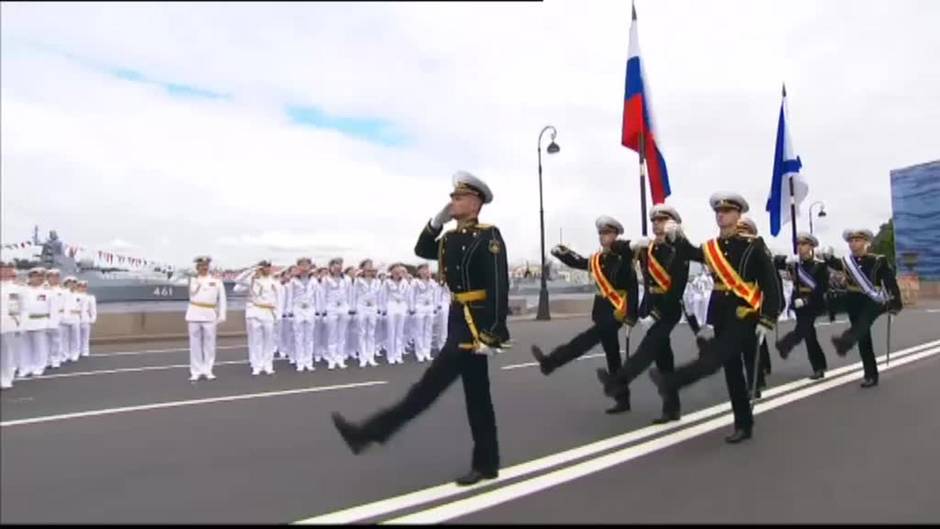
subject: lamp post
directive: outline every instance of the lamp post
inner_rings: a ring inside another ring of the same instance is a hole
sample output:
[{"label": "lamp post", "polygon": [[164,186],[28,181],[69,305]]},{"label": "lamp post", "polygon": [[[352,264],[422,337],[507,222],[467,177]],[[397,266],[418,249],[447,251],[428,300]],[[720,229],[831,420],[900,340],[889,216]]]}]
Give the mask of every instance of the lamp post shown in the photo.
[{"label": "lamp post", "polygon": [[810,233],[812,234],[814,233],[813,218],[813,207],[819,204],[820,208],[818,213],[818,217],[822,218],[827,216],[825,210],[825,206],[823,202],[817,201],[810,205],[809,210],[809,217]]},{"label": "lamp post", "polygon": [[538,311],[536,317],[537,320],[550,320],[549,301],[548,296],[545,251],[545,237],[544,214],[542,186],[542,173],[541,150],[542,138],[546,131],[551,131],[550,143],[546,149],[548,154],[554,154],[559,152],[560,148],[554,141],[558,131],[550,125],[543,128],[539,135],[538,144],[538,165],[539,187],[540,211],[541,257],[541,285],[539,293],[539,302]]}]

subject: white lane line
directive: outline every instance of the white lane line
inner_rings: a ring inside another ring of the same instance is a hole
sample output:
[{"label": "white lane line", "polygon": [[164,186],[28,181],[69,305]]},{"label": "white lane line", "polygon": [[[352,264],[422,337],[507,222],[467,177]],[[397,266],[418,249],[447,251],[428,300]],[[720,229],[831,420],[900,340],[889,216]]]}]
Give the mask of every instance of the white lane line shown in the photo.
[{"label": "white lane line", "polygon": [[926,312],[929,313],[940,313],[940,309],[926,309]]},{"label": "white lane line", "polygon": [[[185,348],[157,349],[151,350],[137,351],[115,352],[92,353],[88,356],[97,358],[104,357],[127,356],[164,353],[179,352],[189,352],[190,348]],[[217,346],[216,350],[247,348],[247,345],[230,345],[228,346]]]},{"label": "white lane line", "polygon": [[[730,403],[726,402],[683,416],[679,421],[658,425],[651,425],[637,430],[584,445],[500,470],[499,477],[470,487],[461,487],[451,483],[436,486],[394,497],[315,516],[295,522],[297,524],[333,524],[350,523],[377,517],[407,508],[466,493],[476,488],[484,488],[522,476],[544,470],[659,434],[684,427],[699,420],[730,411]],[[792,382],[762,391],[764,400],[798,389],[820,383],[803,378]],[[891,353],[896,358],[903,358],[910,354],[940,345],[940,339]],[[831,379],[862,368],[861,361],[828,371],[826,376]]]},{"label": "white lane line", "polygon": [[0,427],[10,427],[73,419],[168,408],[245,400],[251,399],[320,392],[335,390],[365,387],[386,384],[388,381],[367,381],[367,382],[315,387],[229,396],[159,403],[106,409],[47,416],[0,422]]},{"label": "white lane line", "polygon": [[[733,414],[726,414],[697,425],[636,445],[533,478],[419,512],[385,521],[390,524],[428,524],[441,523],[532,494],[610,468],[734,423]],[[860,371],[844,377],[830,380],[783,396],[768,402],[757,403],[753,413],[757,415],[845,384],[860,380],[864,375]],[[911,354],[889,367],[883,367],[882,372],[940,353],[940,346],[919,353]]]},{"label": "white lane line", "polygon": [[[500,368],[502,370],[509,370],[527,367],[537,366],[539,362],[525,362],[527,363],[513,364],[508,365]],[[594,353],[579,357],[575,360],[583,360],[605,356],[605,353]]]}]

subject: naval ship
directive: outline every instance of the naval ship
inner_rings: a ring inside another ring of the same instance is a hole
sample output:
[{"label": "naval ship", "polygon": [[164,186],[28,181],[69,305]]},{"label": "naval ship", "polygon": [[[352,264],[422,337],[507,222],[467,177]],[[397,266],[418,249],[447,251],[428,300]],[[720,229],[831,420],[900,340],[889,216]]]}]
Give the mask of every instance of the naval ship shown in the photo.
[{"label": "naval ship", "polygon": [[[152,267],[144,270],[130,270],[125,268],[97,266],[91,259],[77,260],[65,253],[63,244],[55,230],[49,232],[47,240],[40,242],[36,226],[33,236],[34,248],[40,247],[42,251],[31,259],[13,259],[17,269],[23,271],[36,266],[60,269],[62,277],[71,276],[88,282],[88,290],[96,296],[97,303],[141,301],[169,301],[188,300],[188,274],[178,272],[171,268]],[[232,294],[233,283],[226,282],[227,294]]]}]

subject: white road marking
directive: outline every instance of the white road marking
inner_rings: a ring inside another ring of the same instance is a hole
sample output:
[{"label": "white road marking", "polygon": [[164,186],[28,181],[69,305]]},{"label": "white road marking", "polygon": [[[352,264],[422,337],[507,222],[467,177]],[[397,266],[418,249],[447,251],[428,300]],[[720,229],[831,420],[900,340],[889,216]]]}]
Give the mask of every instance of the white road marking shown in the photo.
[{"label": "white road marking", "polygon": [[[385,521],[390,524],[430,524],[441,523],[510,501],[619,465],[642,456],[674,445],[734,423],[733,414],[725,414],[705,422],[667,435],[602,456],[579,463],[533,478],[419,512]],[[864,375],[860,371],[843,377],[832,379],[786,395],[768,402],[758,402],[753,413],[757,415],[845,384],[860,380]],[[883,372],[940,353],[940,346],[909,355],[889,367],[882,367]]]},{"label": "white road marking", "polygon": [[940,313],[940,309],[926,309],[926,312],[929,313]]},{"label": "white road marking", "polygon": [[[174,365],[152,366],[136,368],[124,368],[68,373],[63,373],[30,377],[21,379],[17,379],[17,382],[26,382],[34,380],[39,380],[57,378],[64,378],[84,376],[89,376],[105,374],[151,371],[174,369],[189,368],[190,364],[172,364]],[[225,365],[248,364],[250,360],[239,360],[233,361],[214,362],[214,366]],[[273,361],[278,362],[285,359],[276,359]]]},{"label": "white road marking", "polygon": [[24,419],[0,422],[0,427],[10,427],[81,418],[92,417],[149,410],[245,400],[251,399],[320,392],[343,389],[347,389],[386,384],[388,381],[369,381],[365,382],[277,391],[189,400],[104,409]]},{"label": "white road marking", "polygon": [[[680,421],[651,426],[591,443],[500,470],[499,477],[470,487],[461,487],[451,483],[436,486],[398,496],[315,516],[295,522],[299,524],[333,524],[350,523],[373,518],[411,507],[428,503],[465,493],[469,490],[481,489],[533,473],[541,471],[669,431],[685,427],[700,420],[731,411],[730,403],[726,402],[683,416]],[[821,383],[803,378],[789,383],[763,390],[763,401],[794,390]],[[895,358],[904,358],[908,355],[940,345],[940,339],[892,353]],[[863,368],[860,362],[827,371],[828,380]]]},{"label": "white road marking", "polygon": [[[90,357],[98,358],[102,357],[129,356],[177,352],[188,352],[191,350],[188,348],[181,348],[161,349],[138,351],[114,352],[93,353],[88,356]],[[217,346],[216,350],[235,349],[241,348],[246,349],[248,345],[230,345],[226,346]]]}]

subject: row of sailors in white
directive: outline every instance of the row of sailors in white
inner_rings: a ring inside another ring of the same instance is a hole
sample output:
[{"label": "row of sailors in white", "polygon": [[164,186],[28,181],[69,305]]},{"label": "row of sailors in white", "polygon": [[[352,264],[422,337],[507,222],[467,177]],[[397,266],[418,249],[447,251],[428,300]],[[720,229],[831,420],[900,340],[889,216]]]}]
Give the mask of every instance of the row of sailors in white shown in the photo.
[{"label": "row of sailors in white", "polygon": [[15,267],[8,263],[0,263],[0,352],[0,389],[11,388],[15,377],[42,376],[46,368],[57,368],[69,361],[77,361],[80,356],[88,356],[91,328],[97,318],[96,298],[87,292],[87,283],[70,276],[60,283],[60,273],[57,269],[46,270],[38,266],[28,271],[26,285],[17,283]]},{"label": "row of sailors in white", "polygon": [[[264,261],[244,272],[236,280],[235,291],[248,293],[245,312],[250,364],[253,375],[274,373],[273,364],[275,351],[288,358],[298,371],[313,371],[315,362],[326,360],[329,369],[345,368],[347,358],[358,358],[360,367],[376,366],[376,357],[380,349],[386,351],[389,364],[402,363],[407,343],[412,342],[418,361],[430,361],[432,349],[441,347],[445,340],[450,292],[433,280],[427,265],[418,266],[418,278],[410,278],[404,266],[392,266],[390,279],[379,278],[371,260],[362,261],[358,270],[352,269],[343,274],[341,258],[332,260],[329,267],[314,275],[312,259],[302,258],[278,280],[271,275],[271,262]],[[191,380],[215,378],[212,372],[215,354],[215,326],[225,320],[225,292],[220,280],[208,274],[209,257],[199,257],[196,262],[199,275],[190,282],[190,305],[186,316],[190,329],[191,363]]]}]

